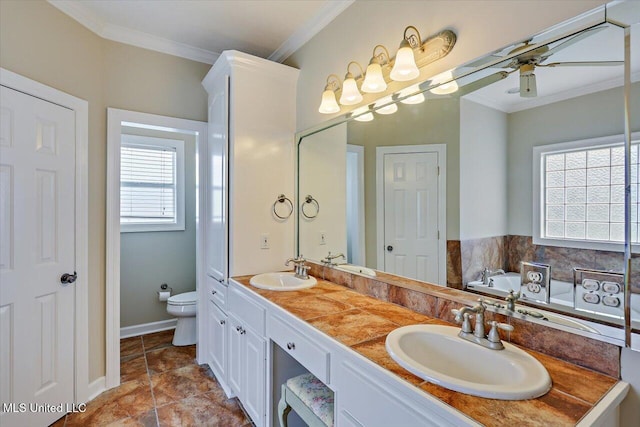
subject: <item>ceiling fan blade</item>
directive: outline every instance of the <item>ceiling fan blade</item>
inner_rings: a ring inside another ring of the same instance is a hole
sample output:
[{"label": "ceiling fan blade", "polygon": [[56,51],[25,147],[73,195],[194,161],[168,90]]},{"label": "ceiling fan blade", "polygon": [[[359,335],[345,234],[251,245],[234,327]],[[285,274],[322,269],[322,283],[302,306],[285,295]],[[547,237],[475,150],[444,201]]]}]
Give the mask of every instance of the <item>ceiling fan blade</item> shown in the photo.
[{"label": "ceiling fan blade", "polygon": [[511,73],[504,71],[502,71],[497,73],[489,75],[460,87],[456,94],[457,96],[461,97],[489,85],[504,79]]},{"label": "ceiling fan blade", "polygon": [[617,66],[624,65],[624,61],[586,61],[582,62],[557,62],[545,64],[538,64],[539,67],[559,67],[570,66],[568,67],[577,66]]},{"label": "ceiling fan blade", "polygon": [[556,46],[550,49],[544,54],[544,58],[545,58],[560,50],[572,45],[578,42],[605,29],[607,27],[596,27],[582,31],[582,32],[568,39]]},{"label": "ceiling fan blade", "polygon": [[537,96],[537,90],[536,77],[534,73],[528,74],[520,74],[520,96],[526,98],[532,98]]}]

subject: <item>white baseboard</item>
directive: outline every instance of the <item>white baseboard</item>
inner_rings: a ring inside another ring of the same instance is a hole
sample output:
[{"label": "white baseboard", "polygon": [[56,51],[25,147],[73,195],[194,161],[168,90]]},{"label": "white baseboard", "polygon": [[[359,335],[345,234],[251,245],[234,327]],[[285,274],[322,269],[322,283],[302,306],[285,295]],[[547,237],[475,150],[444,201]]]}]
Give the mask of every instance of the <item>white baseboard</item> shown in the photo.
[{"label": "white baseboard", "polygon": [[137,336],[166,330],[175,329],[177,321],[175,318],[166,320],[131,326],[125,327],[120,328],[120,339],[125,338]]},{"label": "white baseboard", "polygon": [[91,401],[99,395],[106,390],[106,386],[105,377],[100,377],[89,384],[88,389],[88,396],[89,396],[87,401]]}]

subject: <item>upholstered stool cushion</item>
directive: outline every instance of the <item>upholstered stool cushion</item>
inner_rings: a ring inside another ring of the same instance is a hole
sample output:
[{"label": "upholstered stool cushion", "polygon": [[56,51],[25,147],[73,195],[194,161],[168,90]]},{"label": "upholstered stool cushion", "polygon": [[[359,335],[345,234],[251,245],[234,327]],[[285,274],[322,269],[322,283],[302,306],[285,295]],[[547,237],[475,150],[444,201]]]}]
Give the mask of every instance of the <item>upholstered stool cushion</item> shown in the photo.
[{"label": "upholstered stool cushion", "polygon": [[307,373],[287,380],[286,385],[294,394],[298,396],[303,403],[307,406],[328,426],[334,426],[334,394],[327,386],[310,373]]}]

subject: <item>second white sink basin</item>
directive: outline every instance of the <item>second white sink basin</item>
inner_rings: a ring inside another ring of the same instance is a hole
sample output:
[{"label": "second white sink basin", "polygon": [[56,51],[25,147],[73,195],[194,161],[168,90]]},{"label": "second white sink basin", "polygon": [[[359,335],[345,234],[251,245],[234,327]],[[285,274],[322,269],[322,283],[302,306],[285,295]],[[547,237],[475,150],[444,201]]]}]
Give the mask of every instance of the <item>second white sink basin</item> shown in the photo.
[{"label": "second white sink basin", "polygon": [[459,338],[459,328],[437,325],[411,325],[394,330],[386,338],[386,348],[391,357],[400,365],[412,373],[430,382],[455,391],[487,398],[507,400],[521,400],[535,398],[547,393],[551,387],[551,379],[545,367],[529,354],[505,341],[503,350],[492,350]]},{"label": "second white sink basin", "polygon": [[276,272],[272,273],[265,273],[254,276],[249,280],[251,285],[261,289],[279,291],[291,291],[309,288],[315,285],[318,281],[313,277],[309,276],[306,280],[295,277],[294,272]]},{"label": "second white sink basin", "polygon": [[376,277],[376,272],[372,269],[365,267],[357,265],[347,264],[336,265],[336,269],[351,273],[358,273],[370,276],[371,277]]}]

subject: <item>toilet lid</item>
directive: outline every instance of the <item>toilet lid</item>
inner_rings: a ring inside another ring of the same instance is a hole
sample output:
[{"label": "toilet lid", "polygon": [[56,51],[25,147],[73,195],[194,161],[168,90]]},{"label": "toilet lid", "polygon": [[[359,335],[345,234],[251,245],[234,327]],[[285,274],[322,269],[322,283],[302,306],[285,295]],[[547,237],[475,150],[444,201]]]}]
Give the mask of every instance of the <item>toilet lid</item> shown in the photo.
[{"label": "toilet lid", "polygon": [[188,305],[196,303],[197,299],[197,291],[188,292],[179,294],[172,296],[168,299],[168,303],[172,305]]}]

